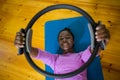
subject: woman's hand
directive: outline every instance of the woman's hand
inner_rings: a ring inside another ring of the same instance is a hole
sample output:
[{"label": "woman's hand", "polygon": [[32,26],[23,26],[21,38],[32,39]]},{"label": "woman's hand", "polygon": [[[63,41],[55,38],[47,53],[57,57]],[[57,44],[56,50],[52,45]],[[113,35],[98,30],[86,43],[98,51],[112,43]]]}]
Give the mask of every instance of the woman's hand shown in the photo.
[{"label": "woman's hand", "polygon": [[[110,32],[109,31],[104,24],[100,24],[100,25],[96,27],[95,37],[98,42],[103,41],[106,43],[104,44],[108,44],[108,43],[110,39]],[[93,51],[93,49],[90,49],[91,54]],[[101,47],[98,52],[99,54],[101,50]]]},{"label": "woman's hand", "polygon": [[21,32],[17,32],[16,35],[14,42],[14,45],[18,48],[23,48],[25,43],[25,37],[24,39],[25,34]]},{"label": "woman's hand", "polygon": [[98,42],[102,41],[103,39],[105,42],[105,44],[109,44],[108,43],[110,39],[110,35],[109,31],[104,24],[100,24],[100,25],[96,27],[95,37]]},{"label": "woman's hand", "polygon": [[[25,40],[25,36],[24,38],[25,34],[21,32],[17,32],[16,35],[14,42],[14,45],[18,48],[24,48]],[[33,57],[37,57],[38,53],[38,49],[33,47],[31,47],[31,50],[30,55]]]}]

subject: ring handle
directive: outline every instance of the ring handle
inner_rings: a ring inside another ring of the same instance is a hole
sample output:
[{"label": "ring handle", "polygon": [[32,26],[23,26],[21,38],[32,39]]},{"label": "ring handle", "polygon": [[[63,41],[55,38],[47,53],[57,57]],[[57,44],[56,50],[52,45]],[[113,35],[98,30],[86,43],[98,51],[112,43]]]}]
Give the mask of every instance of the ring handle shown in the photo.
[{"label": "ring handle", "polygon": [[[105,50],[106,46],[105,41],[103,40],[101,41],[100,42],[100,48],[103,50]],[[99,20],[97,26],[98,24],[98,26],[102,24],[101,20],[100,22]]]},{"label": "ring handle", "polygon": [[31,29],[29,29],[26,35],[26,42],[25,46],[26,44],[26,49],[28,53],[31,53],[31,48],[32,48],[31,44],[32,40],[32,36],[33,30]]}]

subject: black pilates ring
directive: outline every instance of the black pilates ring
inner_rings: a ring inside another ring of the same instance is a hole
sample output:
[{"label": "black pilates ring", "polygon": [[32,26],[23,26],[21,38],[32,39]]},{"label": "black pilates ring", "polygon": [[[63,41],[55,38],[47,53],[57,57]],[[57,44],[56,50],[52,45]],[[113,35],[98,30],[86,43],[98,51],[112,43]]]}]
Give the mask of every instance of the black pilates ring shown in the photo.
[{"label": "black pilates ring", "polygon": [[[72,72],[63,74],[55,74],[47,72],[39,68],[32,60],[29,54],[26,49],[26,45],[23,50],[24,50],[24,53],[27,60],[32,67],[41,74],[42,74],[49,77],[56,78],[66,78],[74,76],[78,74],[88,67],[94,59],[98,51],[98,49],[100,45],[100,43],[97,43],[95,39],[94,37],[95,42],[94,40],[94,46],[95,44],[94,50],[91,56],[87,62],[82,66],[78,69]],[[90,16],[83,10],[75,6],[66,4],[59,4],[55,5],[49,6],[38,12],[31,20],[27,26],[25,30],[25,35],[27,33],[30,28],[32,28],[33,25],[37,19],[46,13],[52,10],[59,9],[69,9],[77,12],[83,15],[89,22],[92,26],[93,32],[95,32],[96,25],[97,25],[91,17],[92,16]]]}]

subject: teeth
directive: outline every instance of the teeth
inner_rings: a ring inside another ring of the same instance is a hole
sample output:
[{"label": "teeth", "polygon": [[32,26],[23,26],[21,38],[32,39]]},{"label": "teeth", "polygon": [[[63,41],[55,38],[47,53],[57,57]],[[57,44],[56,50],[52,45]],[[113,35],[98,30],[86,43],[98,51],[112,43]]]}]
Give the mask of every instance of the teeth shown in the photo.
[{"label": "teeth", "polygon": [[68,46],[67,42],[66,44],[65,42],[63,45],[64,48],[67,48]]},{"label": "teeth", "polygon": [[65,45],[69,45],[66,43],[62,44]]}]

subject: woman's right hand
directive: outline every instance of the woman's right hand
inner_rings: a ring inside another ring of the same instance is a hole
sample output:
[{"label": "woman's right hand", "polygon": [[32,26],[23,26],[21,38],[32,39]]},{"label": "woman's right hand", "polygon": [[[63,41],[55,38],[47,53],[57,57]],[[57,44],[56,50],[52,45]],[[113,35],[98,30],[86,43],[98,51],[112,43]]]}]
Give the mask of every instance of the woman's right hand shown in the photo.
[{"label": "woman's right hand", "polygon": [[14,42],[14,45],[18,48],[23,48],[25,43],[25,36],[24,38],[25,34],[21,32],[17,32],[16,35]]}]

